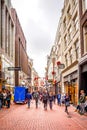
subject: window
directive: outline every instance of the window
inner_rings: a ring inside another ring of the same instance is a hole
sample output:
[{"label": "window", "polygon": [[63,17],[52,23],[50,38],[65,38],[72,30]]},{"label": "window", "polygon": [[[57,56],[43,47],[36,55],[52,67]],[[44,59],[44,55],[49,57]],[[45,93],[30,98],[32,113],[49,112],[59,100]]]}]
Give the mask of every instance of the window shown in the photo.
[{"label": "window", "polygon": [[87,0],[82,0],[83,8],[83,14],[87,9]]},{"label": "window", "polygon": [[69,51],[70,59],[70,64],[72,64],[72,47]]},{"label": "window", "polygon": [[75,1],[77,0],[72,0],[73,5],[75,5]]},{"label": "window", "polygon": [[66,54],[65,57],[65,62],[67,68],[68,65],[68,54]]},{"label": "window", "polygon": [[71,17],[71,9],[70,4],[67,11],[68,23]]},{"label": "window", "polygon": [[77,12],[73,19],[74,25],[75,30],[77,31],[79,27],[78,26],[78,17]]},{"label": "window", "polygon": [[64,43],[65,43],[64,47],[66,50],[67,44],[67,35],[65,35],[64,39]]},{"label": "window", "polygon": [[66,17],[63,22],[63,27],[65,31],[66,25]]},{"label": "window", "polygon": [[87,53],[87,25],[83,28],[85,30],[83,30],[84,42],[84,52]]},{"label": "window", "polygon": [[85,5],[87,11],[87,0],[85,0]]},{"label": "window", "polygon": [[79,45],[78,40],[77,40],[74,45],[75,45],[76,58],[77,60],[79,57]]},{"label": "window", "polygon": [[69,41],[70,39],[71,41],[71,36],[72,30],[71,25],[68,30]]}]

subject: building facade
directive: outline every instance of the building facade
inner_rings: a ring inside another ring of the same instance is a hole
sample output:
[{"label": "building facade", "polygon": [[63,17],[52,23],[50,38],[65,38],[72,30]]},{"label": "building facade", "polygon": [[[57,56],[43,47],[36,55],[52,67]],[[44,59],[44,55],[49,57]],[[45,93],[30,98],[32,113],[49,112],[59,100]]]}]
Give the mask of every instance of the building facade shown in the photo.
[{"label": "building facade", "polygon": [[[57,63],[57,67],[56,64],[55,65],[57,69],[56,70],[57,73],[55,77],[58,83],[58,86],[56,87],[61,87],[61,93],[68,93],[70,95],[70,99],[71,103],[76,104],[78,103],[79,89],[79,69],[78,65],[81,57],[82,51],[82,45],[80,43],[81,38],[80,31],[80,15],[79,4],[79,0],[64,0],[64,8],[63,6],[62,12],[58,26],[57,32],[56,35],[54,44],[55,46],[55,54],[56,58],[55,64],[56,62]],[[62,66],[60,65],[61,63],[62,65]]]},{"label": "building facade", "polygon": [[28,56],[26,50],[26,40],[21,26],[16,12],[15,9],[12,8],[11,10],[11,14],[15,24],[15,67],[21,67],[21,71],[15,71],[15,86],[22,85],[26,85],[25,81],[27,78],[28,76],[29,78],[29,74],[28,69],[29,71],[28,67],[29,69],[28,64]]},{"label": "building facade", "polygon": [[14,22],[11,16],[11,2],[10,0],[6,1],[8,0],[0,0],[0,87],[1,89],[6,87],[7,88],[12,88],[14,85],[14,72],[10,71],[8,71],[8,67],[13,67],[14,65],[15,57],[14,53],[15,55],[15,47],[14,40],[15,36],[14,38],[15,34],[14,36],[15,33]]},{"label": "building facade", "polygon": [[63,49],[62,53],[63,51],[62,57],[63,55],[63,59],[65,66],[64,70],[62,72],[62,86],[64,86],[64,91],[70,95],[70,99],[71,103],[76,104],[78,103],[78,93],[79,89],[78,78],[79,77],[78,74],[78,62],[81,56],[81,52],[80,49],[81,51],[80,47],[81,49],[80,42],[80,25],[79,8],[79,1],[77,0],[65,0],[64,3],[64,7],[62,11],[62,37],[63,45]]},{"label": "building facade", "polygon": [[81,59],[79,61],[79,87],[80,91],[82,88],[85,92],[87,96],[87,0],[79,0],[79,4],[80,18],[80,29],[81,27],[80,32],[81,40],[80,38],[81,50]]}]

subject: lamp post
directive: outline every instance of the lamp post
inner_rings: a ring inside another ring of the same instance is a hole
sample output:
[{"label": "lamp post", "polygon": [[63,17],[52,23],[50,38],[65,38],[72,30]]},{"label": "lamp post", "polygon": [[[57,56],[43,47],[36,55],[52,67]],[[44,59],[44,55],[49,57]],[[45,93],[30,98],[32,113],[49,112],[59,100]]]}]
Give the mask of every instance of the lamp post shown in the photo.
[{"label": "lamp post", "polygon": [[53,52],[52,57],[53,55],[52,59],[53,67],[52,73],[53,77],[53,92],[56,93],[55,82],[55,74],[56,74],[55,70],[55,66],[56,56],[55,52],[56,46],[54,44],[53,48]]}]

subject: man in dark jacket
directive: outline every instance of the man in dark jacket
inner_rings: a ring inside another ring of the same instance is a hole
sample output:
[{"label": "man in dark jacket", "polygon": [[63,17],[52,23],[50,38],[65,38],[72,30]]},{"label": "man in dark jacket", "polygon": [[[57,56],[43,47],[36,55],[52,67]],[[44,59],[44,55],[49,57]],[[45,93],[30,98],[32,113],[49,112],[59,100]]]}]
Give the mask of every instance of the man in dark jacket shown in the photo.
[{"label": "man in dark jacket", "polygon": [[48,95],[47,91],[44,91],[42,97],[42,98],[44,105],[44,110],[47,110],[47,107]]},{"label": "man in dark jacket", "polygon": [[0,110],[2,108],[3,96],[1,89],[0,92]]},{"label": "man in dark jacket", "polygon": [[49,105],[51,110],[53,106],[52,103],[54,99],[53,93],[51,91],[49,94]]},{"label": "man in dark jacket", "polygon": [[10,108],[10,103],[11,105],[10,101],[11,103],[11,93],[8,89],[7,91],[7,95],[6,99],[7,103],[7,108]]}]

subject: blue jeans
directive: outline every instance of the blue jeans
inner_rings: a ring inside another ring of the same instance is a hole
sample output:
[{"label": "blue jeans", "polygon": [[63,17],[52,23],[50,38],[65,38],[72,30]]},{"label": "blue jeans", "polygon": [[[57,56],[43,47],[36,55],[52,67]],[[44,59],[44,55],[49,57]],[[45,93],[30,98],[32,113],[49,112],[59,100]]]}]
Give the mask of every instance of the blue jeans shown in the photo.
[{"label": "blue jeans", "polygon": [[61,105],[61,99],[60,98],[56,99],[58,100],[58,105]]},{"label": "blue jeans", "polygon": [[52,109],[52,101],[49,101],[50,109]]},{"label": "blue jeans", "polygon": [[30,99],[28,99],[28,108],[30,108]]}]

